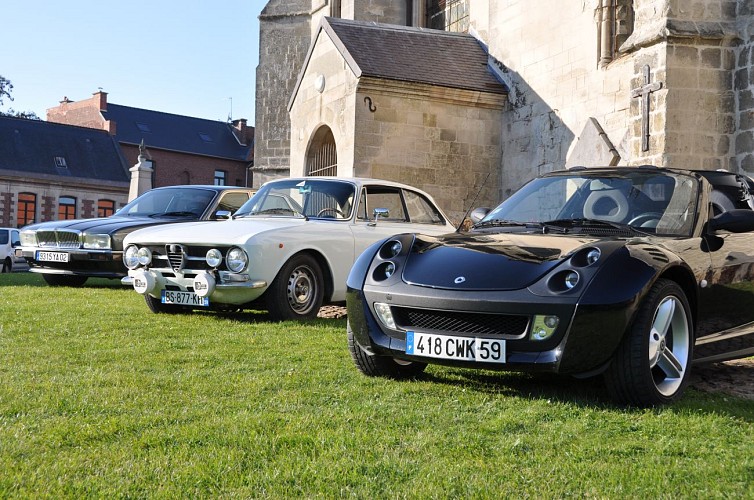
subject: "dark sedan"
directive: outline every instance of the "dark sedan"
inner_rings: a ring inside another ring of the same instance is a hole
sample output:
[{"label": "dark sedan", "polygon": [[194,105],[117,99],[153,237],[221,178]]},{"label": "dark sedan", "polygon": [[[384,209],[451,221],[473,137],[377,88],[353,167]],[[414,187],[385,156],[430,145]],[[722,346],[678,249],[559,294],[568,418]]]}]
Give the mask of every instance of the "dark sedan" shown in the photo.
[{"label": "dark sedan", "polygon": [[138,197],[109,217],[100,218],[52,221],[30,225],[22,228],[20,252],[29,264],[31,272],[41,273],[48,284],[56,286],[79,286],[84,284],[89,277],[121,278],[127,275],[127,270],[122,261],[123,240],[127,234],[141,228],[160,224],[218,219],[218,212],[229,215],[247,201],[254,191],[248,188],[226,186],[180,185],[153,189]]},{"label": "dark sedan", "polygon": [[652,167],[575,169],[537,177],[492,211],[477,212],[477,222],[469,233],[432,237],[414,234],[397,235],[372,246],[356,261],[347,281],[348,345],[355,364],[364,374],[399,378],[417,376],[429,362],[475,368],[559,373],[582,377],[603,374],[609,392],[619,403],[646,406],[670,403],[683,393],[693,363],[720,361],[754,355],[754,193],[751,179],[728,172],[671,170]]}]

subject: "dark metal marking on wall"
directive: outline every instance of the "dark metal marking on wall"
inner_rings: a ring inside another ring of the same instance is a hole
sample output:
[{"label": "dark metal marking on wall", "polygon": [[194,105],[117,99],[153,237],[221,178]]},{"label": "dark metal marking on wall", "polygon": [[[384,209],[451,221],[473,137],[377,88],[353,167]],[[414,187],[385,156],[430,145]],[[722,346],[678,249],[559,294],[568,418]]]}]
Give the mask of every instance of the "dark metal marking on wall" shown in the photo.
[{"label": "dark metal marking on wall", "polygon": [[649,151],[649,128],[650,94],[662,88],[662,82],[650,83],[650,70],[649,65],[644,65],[643,69],[644,83],[642,86],[631,91],[631,97],[634,98],[641,97],[642,127],[642,151]]},{"label": "dark metal marking on wall", "polygon": [[373,113],[377,110],[376,106],[373,106],[372,100],[369,96],[365,96],[367,97],[364,97],[364,102],[367,103],[369,111]]}]

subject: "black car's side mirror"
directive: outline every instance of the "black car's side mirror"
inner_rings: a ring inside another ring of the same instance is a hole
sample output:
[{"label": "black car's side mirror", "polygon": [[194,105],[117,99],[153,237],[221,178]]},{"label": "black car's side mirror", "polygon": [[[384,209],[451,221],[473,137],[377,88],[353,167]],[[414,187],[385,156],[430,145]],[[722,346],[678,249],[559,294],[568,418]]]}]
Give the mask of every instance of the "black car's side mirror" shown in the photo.
[{"label": "black car's side mirror", "polygon": [[473,209],[469,216],[473,224],[480,222],[486,215],[488,215],[491,210],[489,207],[480,207]]},{"label": "black car's side mirror", "polygon": [[710,220],[708,228],[711,232],[726,231],[733,233],[741,233],[754,231],[754,211],[745,209],[735,209],[724,212]]}]

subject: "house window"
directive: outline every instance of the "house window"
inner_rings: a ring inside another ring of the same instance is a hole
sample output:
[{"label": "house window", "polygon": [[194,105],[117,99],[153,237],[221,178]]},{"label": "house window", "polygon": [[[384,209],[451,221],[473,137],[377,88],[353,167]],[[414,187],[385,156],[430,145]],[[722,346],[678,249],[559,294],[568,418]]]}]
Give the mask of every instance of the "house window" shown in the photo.
[{"label": "house window", "polygon": [[203,132],[201,132],[198,134],[202,141],[210,143],[213,142],[213,141],[212,137],[208,134]]},{"label": "house window", "polygon": [[17,221],[17,227],[20,228],[35,221],[37,198],[35,194],[31,193],[20,193],[18,196]]},{"label": "house window", "polygon": [[68,220],[76,218],[76,198],[67,196],[63,196],[59,198],[58,220]]},{"label": "house window", "polygon": [[142,132],[149,133],[151,133],[151,130],[148,124],[136,122],[136,125],[138,129]]},{"label": "house window", "polygon": [[427,0],[426,5],[426,27],[446,31],[467,33],[469,29],[469,0]]},{"label": "house window", "polygon": [[222,186],[226,185],[227,173],[226,171],[222,170],[215,170],[214,177],[214,185],[217,185]]},{"label": "house window", "polygon": [[108,217],[114,214],[115,208],[115,203],[113,200],[99,199],[97,206],[97,217]]},{"label": "house window", "polygon": [[60,156],[56,156],[54,159],[55,163],[55,166],[59,168],[67,168],[67,165],[65,157]]}]

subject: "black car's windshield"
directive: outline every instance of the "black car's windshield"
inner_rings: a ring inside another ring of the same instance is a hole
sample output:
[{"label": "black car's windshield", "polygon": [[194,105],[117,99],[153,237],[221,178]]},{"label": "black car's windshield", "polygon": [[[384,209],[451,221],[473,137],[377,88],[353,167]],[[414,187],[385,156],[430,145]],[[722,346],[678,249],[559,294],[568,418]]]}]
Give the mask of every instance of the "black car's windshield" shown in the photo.
[{"label": "black car's windshield", "polygon": [[347,182],[331,179],[314,180],[310,179],[279,180],[266,184],[235,213],[235,217],[270,216],[298,217],[332,219],[341,220],[350,219],[356,192],[355,186]]},{"label": "black car's windshield", "polygon": [[583,232],[625,229],[629,233],[643,233],[682,236],[690,235],[697,210],[698,180],[691,176],[656,170],[626,168],[618,172],[581,170],[572,174],[538,178],[527,184],[491,212],[474,227],[478,228],[522,225],[535,226],[569,232],[574,231]]},{"label": "black car's windshield", "polygon": [[138,197],[116,212],[120,216],[165,217],[192,217],[199,218],[203,215],[215,196],[215,192],[209,189],[180,187],[182,188],[168,188],[151,190]]}]

